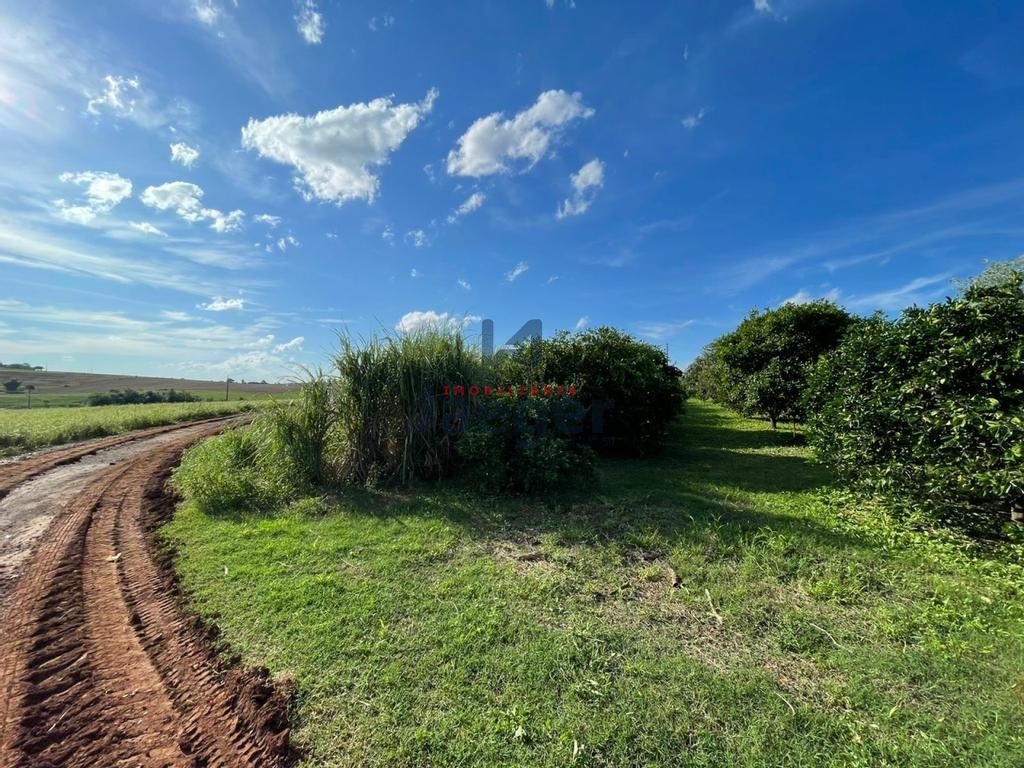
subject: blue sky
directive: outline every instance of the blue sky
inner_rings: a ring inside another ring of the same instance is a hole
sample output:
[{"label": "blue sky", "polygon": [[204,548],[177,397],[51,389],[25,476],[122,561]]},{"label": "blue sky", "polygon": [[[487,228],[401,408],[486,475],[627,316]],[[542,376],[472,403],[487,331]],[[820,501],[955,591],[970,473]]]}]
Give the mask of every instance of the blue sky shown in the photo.
[{"label": "blue sky", "polygon": [[639,4],[557,0],[374,3],[349,0],[101,0],[91,3],[14,0],[0,13],[0,361],[26,361],[56,369],[199,377],[280,378],[294,365],[325,362],[340,328],[357,336],[429,322],[457,322],[475,337],[481,317],[494,319],[498,338],[512,335],[526,319],[541,318],[546,332],[610,323],[663,346],[682,365],[752,308],[827,296],[862,314],[936,300],[949,292],[951,280],[1024,252],[1024,7],[1012,2],[809,0],[700,1]]}]

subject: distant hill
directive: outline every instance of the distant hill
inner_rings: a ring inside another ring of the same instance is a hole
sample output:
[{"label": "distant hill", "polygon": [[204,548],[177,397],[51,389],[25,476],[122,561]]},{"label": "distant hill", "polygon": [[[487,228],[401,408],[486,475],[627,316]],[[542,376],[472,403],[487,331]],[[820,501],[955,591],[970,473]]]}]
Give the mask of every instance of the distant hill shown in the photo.
[{"label": "distant hill", "polygon": [[[52,406],[81,405],[89,395],[114,390],[133,389],[139,391],[164,391],[169,389],[182,390],[195,394],[206,400],[224,400],[225,381],[195,380],[191,379],[32,370],[21,368],[0,367],[0,383],[16,378],[23,387],[30,385],[35,387],[32,396],[32,406]],[[229,389],[230,399],[258,399],[274,394],[281,394],[296,390],[298,385],[277,383],[244,383],[232,381]],[[24,407],[27,403],[26,393],[8,394],[0,390],[0,407]]]}]

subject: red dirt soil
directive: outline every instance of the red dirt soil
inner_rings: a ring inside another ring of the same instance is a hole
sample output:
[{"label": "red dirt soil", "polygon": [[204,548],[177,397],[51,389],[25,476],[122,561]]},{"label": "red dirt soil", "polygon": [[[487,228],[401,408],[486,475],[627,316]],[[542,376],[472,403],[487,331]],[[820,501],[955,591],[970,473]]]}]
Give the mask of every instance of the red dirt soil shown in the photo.
[{"label": "red dirt soil", "polygon": [[[179,591],[167,558],[156,555],[153,531],[173,511],[174,499],[165,491],[165,482],[184,449],[198,438],[194,429],[176,440],[152,447],[127,462],[97,471],[84,492],[52,523],[0,611],[0,766],[64,767],[125,766],[281,766],[290,764],[287,692],[274,685],[266,671],[225,667],[210,647],[214,631],[183,611]],[[26,459],[18,477],[43,473],[40,457]],[[200,430],[199,436],[211,435],[225,428],[222,419]],[[50,452],[51,462],[67,459],[58,452]]]}]

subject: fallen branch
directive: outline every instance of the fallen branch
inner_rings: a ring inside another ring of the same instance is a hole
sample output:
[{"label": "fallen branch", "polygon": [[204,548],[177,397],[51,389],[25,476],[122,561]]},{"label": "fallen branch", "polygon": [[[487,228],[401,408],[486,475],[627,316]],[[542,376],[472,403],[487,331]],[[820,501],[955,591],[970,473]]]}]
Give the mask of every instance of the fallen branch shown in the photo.
[{"label": "fallen branch", "polygon": [[718,611],[713,603],[709,590],[705,589],[705,594],[712,613],[718,625],[721,626],[723,622],[723,617]]}]

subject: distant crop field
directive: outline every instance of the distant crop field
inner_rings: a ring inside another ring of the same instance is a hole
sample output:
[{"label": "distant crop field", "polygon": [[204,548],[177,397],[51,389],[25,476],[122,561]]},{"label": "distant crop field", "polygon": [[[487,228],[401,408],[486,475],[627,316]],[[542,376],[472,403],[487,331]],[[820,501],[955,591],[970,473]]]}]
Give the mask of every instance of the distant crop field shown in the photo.
[{"label": "distant crop field", "polygon": [[[13,379],[19,382],[20,390],[11,394],[0,388],[0,409],[21,409],[30,407],[42,408],[84,406],[89,395],[106,393],[112,390],[127,390],[165,392],[170,389],[191,394],[209,401],[225,401],[225,382],[144,376],[30,370],[0,367],[0,385]],[[287,393],[296,389],[292,384],[231,381],[227,389],[227,400],[258,400]]]},{"label": "distant crop field", "polygon": [[228,402],[179,403],[165,404],[36,409],[30,410],[0,410],[0,455],[9,455],[25,451],[87,439],[120,434],[135,430],[238,412],[251,407],[247,402]]}]

